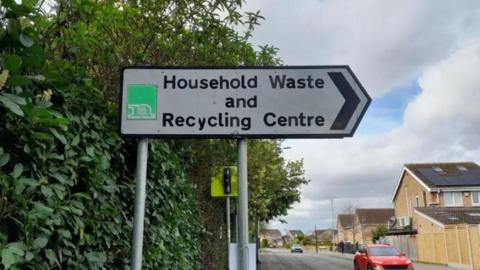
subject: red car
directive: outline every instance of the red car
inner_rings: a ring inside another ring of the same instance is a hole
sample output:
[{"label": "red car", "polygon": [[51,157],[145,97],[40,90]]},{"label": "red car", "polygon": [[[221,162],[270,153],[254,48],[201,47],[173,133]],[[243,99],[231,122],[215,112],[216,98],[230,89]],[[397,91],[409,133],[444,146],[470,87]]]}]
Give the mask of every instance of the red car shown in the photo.
[{"label": "red car", "polygon": [[354,259],[354,269],[357,270],[414,270],[413,262],[406,257],[404,253],[400,252],[395,248],[391,246],[387,245],[367,245],[366,247],[360,248],[358,252],[356,252]]}]

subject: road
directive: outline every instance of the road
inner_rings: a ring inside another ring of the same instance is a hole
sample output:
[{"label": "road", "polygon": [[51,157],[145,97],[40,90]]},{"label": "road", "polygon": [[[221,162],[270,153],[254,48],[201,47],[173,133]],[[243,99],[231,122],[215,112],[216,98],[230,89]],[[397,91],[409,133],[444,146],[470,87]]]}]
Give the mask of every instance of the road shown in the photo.
[{"label": "road", "polygon": [[[261,252],[260,259],[261,263],[258,269],[261,270],[353,270],[353,255],[349,254],[342,255],[338,253],[323,252],[317,253],[291,253],[285,249],[266,249]],[[443,266],[415,263],[415,270],[453,270],[453,268]]]},{"label": "road", "polygon": [[266,249],[260,256],[261,263],[259,269],[262,270],[331,270],[353,270],[353,263],[351,259],[346,257],[336,256],[326,253],[321,253],[317,254],[313,253],[291,253],[287,250],[283,249]]}]

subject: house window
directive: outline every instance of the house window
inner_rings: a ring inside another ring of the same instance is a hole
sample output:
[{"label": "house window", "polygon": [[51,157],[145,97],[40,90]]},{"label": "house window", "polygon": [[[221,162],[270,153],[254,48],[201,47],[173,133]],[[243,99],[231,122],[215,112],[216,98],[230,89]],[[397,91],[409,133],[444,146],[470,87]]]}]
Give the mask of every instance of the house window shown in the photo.
[{"label": "house window", "polygon": [[419,207],[420,205],[420,201],[418,196],[416,196],[415,200],[416,198],[416,207]]},{"label": "house window", "polygon": [[472,205],[475,206],[480,206],[480,192],[478,191],[474,192],[471,192],[472,201]]},{"label": "house window", "polygon": [[462,193],[460,192],[445,192],[444,195],[445,206],[451,206],[449,207],[459,206],[463,206]]}]

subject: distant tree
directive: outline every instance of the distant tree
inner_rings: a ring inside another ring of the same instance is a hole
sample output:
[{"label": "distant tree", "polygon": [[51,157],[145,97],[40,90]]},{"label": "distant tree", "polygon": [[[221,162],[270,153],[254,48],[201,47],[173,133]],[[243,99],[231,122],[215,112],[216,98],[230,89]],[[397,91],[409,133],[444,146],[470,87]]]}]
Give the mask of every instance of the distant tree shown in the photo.
[{"label": "distant tree", "polygon": [[262,239],[261,243],[261,247],[264,248],[268,247],[268,240],[266,239]]},{"label": "distant tree", "polygon": [[345,214],[355,214],[356,209],[359,208],[359,204],[354,203],[350,202],[348,202],[344,204],[342,208],[342,213]]},{"label": "distant tree", "polygon": [[293,203],[300,201],[300,186],[309,182],[304,175],[303,160],[291,161],[286,161],[282,156],[281,140],[256,140],[249,142],[249,149],[248,172],[250,199],[249,197],[250,217],[252,221],[267,222],[277,217],[286,215],[288,210],[292,207]]},{"label": "distant tree", "polygon": [[379,225],[372,233],[372,240],[374,243],[387,234],[388,230],[388,228],[384,225]]},{"label": "distant tree", "polygon": [[[342,213],[345,214],[355,214],[357,208],[359,208],[359,204],[351,202],[348,202],[344,204],[342,208]],[[356,217],[354,217],[354,219],[352,223],[352,238],[353,236],[352,242],[355,243],[356,241],[357,230],[359,229],[356,225]]]},{"label": "distant tree", "polygon": [[314,244],[314,243],[310,237],[305,235],[298,235],[300,236],[296,236],[294,242],[300,244],[305,245],[303,246],[310,245]]}]

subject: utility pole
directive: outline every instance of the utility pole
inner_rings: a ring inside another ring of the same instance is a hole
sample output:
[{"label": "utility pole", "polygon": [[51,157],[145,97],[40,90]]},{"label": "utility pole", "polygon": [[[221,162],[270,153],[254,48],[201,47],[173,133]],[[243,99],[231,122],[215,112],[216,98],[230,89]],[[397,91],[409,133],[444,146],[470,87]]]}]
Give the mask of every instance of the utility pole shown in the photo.
[{"label": "utility pole", "polygon": [[334,220],[335,222],[334,215],[334,210],[333,199],[331,199],[331,211],[332,227],[332,252],[335,244],[335,227]]}]

